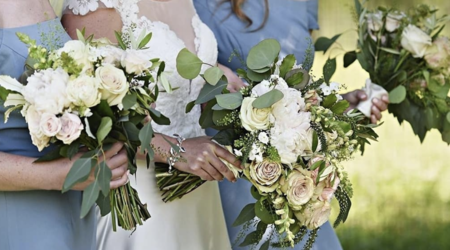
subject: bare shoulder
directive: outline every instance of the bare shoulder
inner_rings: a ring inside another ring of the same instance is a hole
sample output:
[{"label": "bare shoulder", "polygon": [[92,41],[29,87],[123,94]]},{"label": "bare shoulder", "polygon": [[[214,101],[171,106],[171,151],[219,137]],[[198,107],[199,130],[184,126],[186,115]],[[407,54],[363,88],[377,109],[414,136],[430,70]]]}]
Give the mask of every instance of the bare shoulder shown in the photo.
[{"label": "bare shoulder", "polygon": [[30,2],[25,0],[0,0],[0,5],[2,6],[0,9],[0,28],[11,28],[25,26],[30,25],[49,20],[56,18],[56,16],[51,6],[47,0],[38,0],[30,4]]}]

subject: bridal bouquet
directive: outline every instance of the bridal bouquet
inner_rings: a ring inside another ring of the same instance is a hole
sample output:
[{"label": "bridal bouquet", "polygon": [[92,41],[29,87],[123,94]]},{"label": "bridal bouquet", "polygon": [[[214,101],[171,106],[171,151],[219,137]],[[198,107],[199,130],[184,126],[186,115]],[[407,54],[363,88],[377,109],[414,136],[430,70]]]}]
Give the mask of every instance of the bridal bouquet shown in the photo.
[{"label": "bridal bouquet", "polygon": [[[358,36],[357,49],[346,53],[344,57],[344,67],[350,65],[357,59],[361,65],[370,75],[371,81],[380,85],[390,93],[390,100],[389,111],[395,115],[400,123],[406,121],[411,124],[414,132],[423,141],[427,132],[434,128],[440,131],[443,140],[450,144],[450,99],[448,95],[450,87],[450,39],[440,34],[449,18],[448,16],[437,17],[437,10],[425,5],[420,5],[412,9],[407,13],[391,8],[378,7],[375,11],[363,8],[360,3],[356,0],[356,13],[358,24]],[[332,44],[338,39],[341,33],[332,38],[319,38],[316,44],[316,49],[320,51],[327,51]]]},{"label": "bridal bouquet", "polygon": [[[311,249],[319,227],[329,219],[331,208],[330,202],[333,195],[339,200],[340,212],[335,225],[346,220],[351,204],[352,188],[348,178],[340,163],[351,158],[352,154],[363,149],[369,138],[375,140],[377,136],[363,114],[355,110],[345,113],[350,104],[338,94],[339,84],[329,81],[329,73],[325,72],[325,78],[314,81],[300,65],[296,65],[296,60],[293,54],[279,60],[280,44],[275,40],[269,39],[261,42],[250,50],[246,63],[247,69],[237,71],[250,85],[233,94],[226,90],[226,80],[218,67],[211,67],[202,75],[208,83],[203,89],[194,104],[208,102],[200,119],[202,127],[213,127],[220,130],[213,140],[226,147],[238,157],[246,167],[242,172],[229,164],[228,166],[237,177],[241,176],[253,184],[251,192],[257,202],[245,206],[233,225],[249,224],[257,224],[257,230],[249,233],[241,245],[245,246],[257,244],[261,241],[267,228],[273,228],[278,233],[278,237],[272,234],[265,239],[262,249],[268,249],[270,244],[276,247],[294,246],[306,235],[307,229],[311,230],[306,248]],[[179,53],[177,68],[181,76],[188,78],[196,77],[203,62],[186,50]],[[273,242],[277,238],[279,242]]]},{"label": "bridal bouquet", "polygon": [[99,205],[103,216],[111,212],[113,220],[113,229],[116,230],[116,223],[127,230],[134,230],[137,224],[141,224],[150,217],[147,206],[141,202],[136,191],[128,184],[115,190],[110,190],[111,171],[104,161],[99,163],[98,158],[115,142],[123,142],[128,154],[129,162],[129,170],[133,175],[136,171],[135,156],[139,149],[143,152],[147,150],[147,160],[151,159],[153,151],[150,145],[153,134],[151,123],[146,121],[146,116],[151,116],[155,121],[167,124],[169,120],[151,107],[158,95],[158,86],[152,87],[164,70],[164,63],[158,59],[150,60],[142,57],[139,50],[145,47],[151,38],[151,34],[142,34],[139,38],[131,40],[135,47],[126,49],[120,34],[116,34],[121,47],[114,46],[103,40],[93,40],[92,36],[85,39],[84,32],[78,31],[79,39],[67,42],[62,48],[49,51],[24,34],[18,33],[18,37],[29,47],[29,70],[23,84],[8,76],[0,76],[0,96],[5,97],[4,107],[10,107],[5,114],[5,123],[12,111],[19,110],[26,120],[33,144],[41,151],[51,145],[56,149],[37,161],[47,161],[62,157],[73,158],[78,152],[83,152],[82,157],[75,161],[65,180],[62,191],[67,192],[77,183],[85,181],[93,170],[95,174],[95,181],[84,190],[82,200],[81,217],[86,216],[95,202]]}]

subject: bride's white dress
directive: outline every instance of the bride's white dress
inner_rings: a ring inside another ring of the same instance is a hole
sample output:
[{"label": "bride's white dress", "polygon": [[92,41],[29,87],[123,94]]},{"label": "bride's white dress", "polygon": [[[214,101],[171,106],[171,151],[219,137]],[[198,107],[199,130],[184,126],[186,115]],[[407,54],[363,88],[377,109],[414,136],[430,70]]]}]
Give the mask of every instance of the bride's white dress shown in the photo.
[{"label": "bride's white dress", "polygon": [[[159,126],[155,124],[154,129],[158,132],[169,135],[177,133],[187,138],[205,135],[198,123],[201,110],[197,105],[190,113],[185,114],[185,105],[197,97],[205,81],[200,78],[189,81],[182,78],[176,72],[176,56],[181,49],[186,47],[197,54],[204,62],[215,64],[217,60],[217,44],[213,34],[205,24],[201,22],[195,11],[191,0],[170,0],[162,1],[140,0],[66,0],[66,8],[75,14],[84,15],[101,7],[115,8],[121,14],[123,25],[123,31],[133,28],[137,38],[142,29],[154,33],[148,47],[150,48],[142,53],[148,53],[149,58],[159,58],[166,62],[166,71],[172,72],[169,80],[173,88],[179,88],[172,93],[160,93],[156,104],[158,110],[171,119],[171,126]],[[228,237],[217,182],[208,182],[195,191],[176,201],[169,203],[162,203],[161,194],[156,185],[154,169],[147,169],[144,162],[139,162],[136,180],[132,176],[132,184],[138,190],[141,200],[147,204],[152,217],[136,230],[133,234],[123,230],[116,232],[112,231],[110,216],[99,218],[98,229],[98,249],[117,250],[154,250],[214,250],[231,249]]]}]

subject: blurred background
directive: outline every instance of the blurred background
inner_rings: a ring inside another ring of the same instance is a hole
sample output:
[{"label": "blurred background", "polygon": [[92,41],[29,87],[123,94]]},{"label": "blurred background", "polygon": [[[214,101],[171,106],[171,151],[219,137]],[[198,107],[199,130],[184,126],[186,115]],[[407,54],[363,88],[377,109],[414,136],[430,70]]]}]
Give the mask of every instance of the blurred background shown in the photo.
[{"label": "blurred background", "polygon": [[[376,130],[380,137],[378,142],[373,143],[362,157],[358,156],[353,160],[344,164],[351,177],[354,189],[353,205],[347,222],[339,226],[336,231],[345,250],[361,249],[365,250],[378,249],[402,250],[417,249],[450,249],[450,166],[449,162],[450,147],[442,141],[439,133],[435,131],[428,133],[423,143],[414,135],[410,125],[406,123],[400,125],[392,115],[385,112],[382,120],[384,124]],[[319,18],[320,30],[313,33],[315,39],[321,36],[331,37],[338,33],[347,32],[337,41],[348,51],[356,47],[356,24],[353,19],[352,11],[354,0],[319,0]],[[347,85],[347,91],[363,87],[368,75],[356,62],[345,70],[342,65],[343,51],[333,50],[332,57],[338,55],[338,69],[332,80]],[[439,15],[448,14],[450,10],[450,0],[372,0],[366,5],[372,8],[379,6],[393,6],[405,11],[412,6],[423,3],[440,8]],[[329,55],[324,56],[321,52],[316,54],[312,73],[317,76],[322,75],[322,68]],[[450,29],[448,26],[443,33],[450,37]],[[334,211],[338,210],[336,205]]]}]

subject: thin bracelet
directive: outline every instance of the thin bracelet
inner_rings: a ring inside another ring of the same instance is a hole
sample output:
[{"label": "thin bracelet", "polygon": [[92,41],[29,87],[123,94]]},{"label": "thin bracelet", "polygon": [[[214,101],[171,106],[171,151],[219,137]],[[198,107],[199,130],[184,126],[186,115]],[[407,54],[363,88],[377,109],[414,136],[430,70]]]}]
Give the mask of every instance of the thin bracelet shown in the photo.
[{"label": "thin bracelet", "polygon": [[177,144],[178,150],[175,150],[174,147],[171,147],[170,150],[170,157],[168,157],[167,162],[169,166],[169,173],[171,173],[173,166],[182,158],[181,153],[185,153],[186,152],[184,148],[183,146],[182,148],[182,142],[185,141],[185,138],[177,134],[172,135],[177,139]]}]

